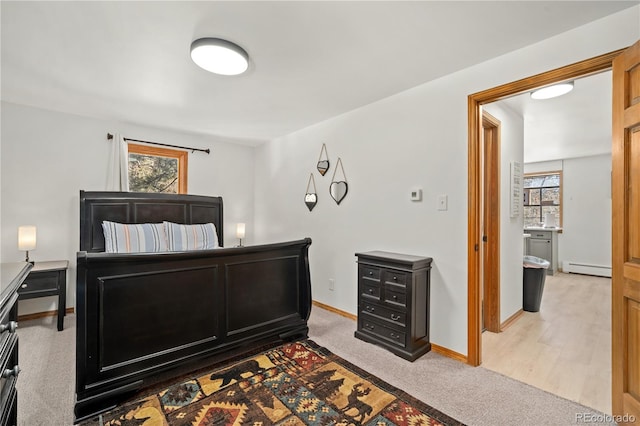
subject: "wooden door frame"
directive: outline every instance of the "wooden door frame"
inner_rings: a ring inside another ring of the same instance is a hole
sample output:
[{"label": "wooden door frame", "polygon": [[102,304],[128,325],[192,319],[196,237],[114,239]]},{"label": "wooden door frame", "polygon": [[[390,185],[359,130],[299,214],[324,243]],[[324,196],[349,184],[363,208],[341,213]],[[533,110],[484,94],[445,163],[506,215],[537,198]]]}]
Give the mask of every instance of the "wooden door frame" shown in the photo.
[{"label": "wooden door frame", "polygon": [[[500,183],[501,122],[486,111],[482,111],[482,128],[484,135],[483,149],[482,154],[484,158],[481,162],[483,169],[482,173],[484,181],[483,190],[485,201],[482,206],[484,218],[483,242],[481,246],[481,251],[483,270],[481,286],[483,297],[484,327],[488,332],[501,332],[500,311]],[[485,136],[490,133],[490,138]],[[487,139],[491,139],[488,144]]]},{"label": "wooden door frame", "polygon": [[501,100],[508,97],[528,92],[536,88],[564,81],[569,81],[611,69],[613,59],[625,50],[621,49],[612,52],[539,74],[476,93],[468,96],[468,330],[467,363],[473,366],[478,366],[481,362],[481,335],[480,258],[479,254],[481,225],[481,187],[482,171],[480,167],[482,119],[481,105]]}]

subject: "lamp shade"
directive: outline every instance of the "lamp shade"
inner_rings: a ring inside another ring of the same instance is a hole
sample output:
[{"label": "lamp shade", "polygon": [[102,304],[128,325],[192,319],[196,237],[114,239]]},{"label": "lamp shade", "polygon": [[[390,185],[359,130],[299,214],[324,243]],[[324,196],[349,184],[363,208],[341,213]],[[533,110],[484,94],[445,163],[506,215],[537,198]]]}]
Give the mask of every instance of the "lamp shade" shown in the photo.
[{"label": "lamp shade", "polygon": [[236,237],[239,238],[244,238],[245,236],[245,223],[239,223],[237,224],[236,233]]},{"label": "lamp shade", "polygon": [[248,54],[243,48],[227,40],[216,38],[202,38],[194,41],[191,45],[191,58],[200,67],[210,72],[222,75],[236,75],[244,73],[248,68]]},{"label": "lamp shade", "polygon": [[18,249],[22,251],[27,251],[36,249],[36,227],[31,225],[27,225],[25,226],[19,226],[18,231]]}]

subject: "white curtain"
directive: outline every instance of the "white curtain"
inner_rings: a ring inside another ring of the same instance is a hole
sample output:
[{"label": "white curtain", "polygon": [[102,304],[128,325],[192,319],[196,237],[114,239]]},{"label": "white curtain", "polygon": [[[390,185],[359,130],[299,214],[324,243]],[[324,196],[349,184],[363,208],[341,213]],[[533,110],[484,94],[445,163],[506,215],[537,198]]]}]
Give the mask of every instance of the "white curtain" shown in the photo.
[{"label": "white curtain", "polygon": [[119,133],[115,133],[112,140],[110,141],[111,145],[107,178],[107,190],[112,191],[129,191],[128,166],[128,148],[127,143]]}]

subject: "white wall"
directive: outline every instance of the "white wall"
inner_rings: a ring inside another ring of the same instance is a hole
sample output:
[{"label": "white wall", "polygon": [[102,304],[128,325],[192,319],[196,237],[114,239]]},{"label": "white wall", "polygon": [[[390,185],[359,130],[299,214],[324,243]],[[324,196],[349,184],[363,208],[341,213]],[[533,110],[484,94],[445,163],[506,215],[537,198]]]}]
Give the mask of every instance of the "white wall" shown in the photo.
[{"label": "white wall", "polygon": [[611,267],[611,154],[599,155],[529,163],[525,164],[525,173],[534,173],[552,171],[562,171],[563,232],[558,234],[558,261],[561,269],[564,260]]},{"label": "white wall", "polygon": [[611,203],[611,155],[600,155],[589,157],[573,158],[563,160],[563,232],[558,237],[558,260],[561,267],[563,260],[591,264],[611,267],[611,220],[612,216]]},{"label": "white wall", "polygon": [[[2,142],[3,138],[1,137],[2,129],[2,122],[1,118],[2,110],[2,103],[0,103],[0,188],[2,188],[2,172],[1,174],[2,166]],[[0,224],[1,226],[2,210],[2,197],[0,192]],[[0,241],[4,241],[4,238],[2,236],[2,228],[0,225]],[[0,262],[2,258],[2,245],[0,242]],[[17,240],[16,243],[17,245]]]},{"label": "white wall", "polygon": [[[75,306],[75,265],[76,253],[79,248],[79,190],[105,190],[109,143],[106,139],[106,133],[118,131],[126,137],[212,149],[211,154],[195,153],[189,155],[188,191],[193,194],[222,196],[224,200],[225,246],[235,245],[235,222],[247,222],[247,242],[253,241],[253,182],[254,148],[228,143],[208,137],[167,131],[55,112],[8,103],[2,103],[1,156],[1,212],[2,262],[23,260],[24,253],[17,250],[17,227],[23,224],[37,225],[37,249],[29,254],[36,261],[66,259],[71,262],[68,277],[67,307]],[[19,314],[52,310],[56,308],[56,297],[20,301]]]},{"label": "white wall", "polygon": [[522,266],[523,248],[523,229],[524,223],[522,207],[517,217],[511,217],[510,210],[511,180],[510,168],[513,161],[523,162],[524,142],[524,121],[522,116],[507,107],[496,102],[482,107],[501,122],[500,131],[501,142],[500,163],[501,172],[500,179],[500,321],[504,322],[517,312],[522,309],[523,285],[523,270]]},{"label": "white wall", "polygon": [[[355,315],[357,308],[356,267],[354,253],[376,249],[431,256],[434,260],[431,278],[431,341],[465,355],[467,350],[467,95],[585,59],[629,45],[639,38],[639,7],[635,7],[545,41],[444,77],[273,141],[257,149],[255,197],[257,241],[271,241],[309,236],[313,239],[310,255],[314,299]],[[323,177],[316,176],[320,201],[312,213],[307,210],[303,199],[309,173],[313,171],[323,142],[327,144],[330,159],[334,165],[338,156],[343,159],[349,187],[347,198],[338,206],[328,197],[328,186],[333,168]],[[409,190],[415,186],[423,187],[425,201],[418,203],[409,202]],[[438,211],[435,204],[438,194],[448,194],[449,211]],[[336,278],[335,291],[328,290],[328,278]]]}]

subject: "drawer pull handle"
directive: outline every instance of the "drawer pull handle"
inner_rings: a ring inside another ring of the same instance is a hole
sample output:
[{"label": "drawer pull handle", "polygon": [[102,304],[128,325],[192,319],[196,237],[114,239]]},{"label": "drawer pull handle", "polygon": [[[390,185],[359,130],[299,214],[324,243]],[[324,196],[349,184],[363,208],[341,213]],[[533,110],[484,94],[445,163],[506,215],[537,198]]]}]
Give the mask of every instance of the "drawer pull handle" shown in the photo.
[{"label": "drawer pull handle", "polygon": [[373,294],[373,289],[371,288],[369,288],[368,291],[370,294]]},{"label": "drawer pull handle", "polygon": [[390,333],[390,337],[392,337],[394,339],[399,339],[400,337],[401,336],[392,332]]},{"label": "drawer pull handle", "polygon": [[9,333],[14,333],[18,327],[18,323],[15,321],[11,321],[7,324],[0,324],[0,333],[4,333],[5,331],[9,331]]},{"label": "drawer pull handle", "polygon": [[2,372],[1,377],[5,379],[10,377],[13,376],[18,377],[19,374],[21,370],[20,369],[18,365],[17,364],[14,368],[10,369],[6,369]]},{"label": "drawer pull handle", "polygon": [[29,285],[25,283],[23,284],[22,284],[21,288],[27,288],[28,286]]},{"label": "drawer pull handle", "polygon": [[375,326],[373,325],[371,325],[367,323],[365,323],[365,328],[369,329],[370,330],[374,330],[375,328]]},{"label": "drawer pull handle", "polygon": [[393,295],[392,298],[393,300],[397,300],[398,296],[397,298],[397,295]]},{"label": "drawer pull handle", "polygon": [[366,306],[366,308],[365,309],[370,312],[374,312],[375,310],[375,308],[370,306]]},{"label": "drawer pull handle", "polygon": [[393,280],[396,281],[397,281],[397,276],[393,276]]},{"label": "drawer pull handle", "polygon": [[369,275],[372,276],[373,274],[373,272],[371,271],[369,271]]},{"label": "drawer pull handle", "polygon": [[395,321],[398,321],[400,319],[400,315],[397,315],[391,314],[391,319]]}]

